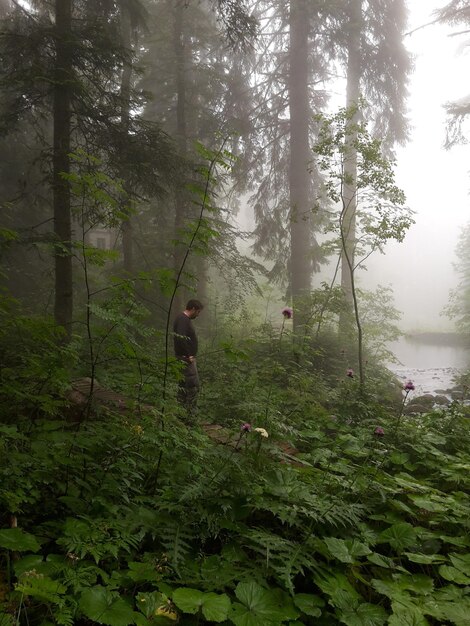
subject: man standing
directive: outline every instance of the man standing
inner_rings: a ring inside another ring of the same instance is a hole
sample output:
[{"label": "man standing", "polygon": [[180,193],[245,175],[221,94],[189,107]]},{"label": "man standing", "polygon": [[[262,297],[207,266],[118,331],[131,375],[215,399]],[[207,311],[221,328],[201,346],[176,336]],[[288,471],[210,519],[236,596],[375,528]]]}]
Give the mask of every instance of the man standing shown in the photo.
[{"label": "man standing", "polygon": [[195,330],[192,321],[197,318],[203,309],[203,305],[199,300],[191,299],[188,302],[184,311],[175,318],[173,326],[174,340],[174,350],[176,358],[184,364],[183,371],[183,378],[180,383],[178,393],[178,400],[187,410],[190,416],[194,414],[196,407],[196,400],[199,389],[199,379],[196,362],[196,358],[198,349],[198,342]]}]

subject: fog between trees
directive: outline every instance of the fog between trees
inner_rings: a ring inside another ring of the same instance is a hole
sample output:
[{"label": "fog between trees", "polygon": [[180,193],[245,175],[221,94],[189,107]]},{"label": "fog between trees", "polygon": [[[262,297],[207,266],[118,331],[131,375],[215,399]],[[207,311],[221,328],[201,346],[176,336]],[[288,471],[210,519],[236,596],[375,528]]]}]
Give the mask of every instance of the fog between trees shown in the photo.
[{"label": "fog between trees", "polygon": [[[72,240],[67,223],[72,220],[91,233],[107,228],[106,245],[122,251],[121,260],[113,261],[129,273],[151,269],[172,257],[175,270],[184,256],[184,243],[167,246],[191,216],[191,200],[184,191],[193,158],[195,140],[214,150],[225,135],[225,147],[236,156],[235,165],[217,193],[226,234],[206,247],[206,258],[192,255],[193,290],[210,295],[211,267],[227,263],[227,255],[236,254],[233,224],[237,224],[237,203],[245,200],[254,212],[253,251],[286,296],[294,299],[331,274],[338,251],[322,249],[328,219],[321,198],[321,180],[312,151],[318,131],[313,117],[341,105],[347,107],[364,97],[362,113],[372,135],[379,137],[386,155],[406,154],[410,133],[407,97],[413,59],[402,39],[408,28],[405,3],[372,3],[364,14],[359,1],[326,10],[322,4],[296,2],[292,12],[286,2],[218,3],[141,2],[97,5],[58,3],[54,13],[49,6],[5,3],[2,7],[4,31],[4,153],[3,175],[5,191],[4,227],[22,231],[16,242],[9,244],[5,262],[11,267],[6,278],[22,298],[42,285],[36,304],[49,312],[55,298],[55,318],[68,326],[73,318],[72,291],[81,289],[72,276],[73,256],[52,250],[46,240],[56,238],[69,250]],[[107,215],[115,223],[100,223],[101,216],[79,216],[70,195],[70,181],[63,180],[61,172],[73,171],[68,154],[81,151],[99,161],[99,167],[122,186],[121,219]],[[450,5],[438,27],[452,28],[465,21],[465,11]],[[348,207],[343,228],[353,242],[355,225],[349,222],[356,192],[354,184],[344,193]],[[350,302],[348,273],[344,256],[337,278]],[[49,29],[55,25],[69,33],[62,63],[60,40]],[[65,73],[52,90],[46,73]],[[371,273],[384,262],[376,256],[368,264]],[[154,255],[156,240],[163,256]],[[178,309],[184,297],[176,294]],[[53,274],[49,262],[55,257]],[[68,71],[74,80],[64,80]]]},{"label": "fog between trees", "polygon": [[[411,141],[416,128],[437,146],[446,132],[449,147],[461,156],[467,136],[468,100],[449,101],[446,119],[416,123],[413,59],[405,38],[415,37],[404,0],[0,0],[0,291],[0,626],[129,626],[226,624],[232,626],[398,626],[469,625],[469,375],[464,373],[425,393],[407,371],[392,370],[390,344],[401,335],[396,300],[409,306],[427,285],[433,296],[443,291],[434,272],[421,279],[415,263],[398,264],[410,235],[420,256],[422,218],[437,196],[450,217],[446,173]],[[469,224],[454,241],[457,282],[446,303],[455,345],[466,346],[470,332]],[[431,17],[437,26],[466,41],[470,19],[469,0],[452,0]],[[173,317],[180,314],[197,355],[173,351]],[[189,297],[203,302],[191,307],[195,330],[182,312]],[[189,364],[193,381],[191,403],[185,394]],[[432,251],[448,267],[449,247]]]}]

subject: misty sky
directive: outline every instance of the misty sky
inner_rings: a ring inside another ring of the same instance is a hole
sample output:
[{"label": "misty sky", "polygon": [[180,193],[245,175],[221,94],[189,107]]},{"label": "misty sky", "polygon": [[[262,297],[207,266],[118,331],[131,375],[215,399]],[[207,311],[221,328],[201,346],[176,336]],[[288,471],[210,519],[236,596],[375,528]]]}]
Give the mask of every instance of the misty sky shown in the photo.
[{"label": "misty sky", "polygon": [[[462,50],[462,44],[469,36],[448,37],[451,27],[434,25],[417,31],[406,38],[406,44],[415,57],[415,71],[411,79],[409,104],[412,133],[410,143],[398,151],[397,183],[405,190],[409,207],[416,211],[415,222],[402,244],[388,244],[385,256],[376,255],[370,261],[367,283],[393,284],[396,306],[404,313],[403,324],[404,330],[443,330],[452,326],[451,321],[439,315],[448,299],[449,288],[456,285],[457,277],[452,267],[458,235],[463,225],[470,220],[469,204],[470,176],[470,146],[458,146],[447,152],[443,147],[445,136],[445,112],[442,107],[445,102],[465,96],[470,90],[467,80],[470,51]],[[444,5],[444,1],[428,0],[409,0],[410,16],[410,30],[431,21],[433,9]]]}]

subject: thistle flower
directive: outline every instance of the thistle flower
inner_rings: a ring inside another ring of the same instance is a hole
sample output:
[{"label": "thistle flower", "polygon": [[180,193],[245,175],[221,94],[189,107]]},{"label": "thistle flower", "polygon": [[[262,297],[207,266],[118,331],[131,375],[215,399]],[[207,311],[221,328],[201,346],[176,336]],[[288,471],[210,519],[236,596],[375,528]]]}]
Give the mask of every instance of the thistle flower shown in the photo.
[{"label": "thistle flower", "polygon": [[374,435],[379,436],[384,436],[385,433],[383,428],[381,427],[376,427],[376,429],[374,431]]},{"label": "thistle flower", "polygon": [[293,315],[293,309],[290,307],[284,307],[281,312],[285,319],[292,319]]},{"label": "thistle flower", "polygon": [[406,391],[410,391],[415,390],[415,386],[411,380],[408,380],[404,386],[403,389]]},{"label": "thistle flower", "polygon": [[252,428],[250,423],[244,423],[241,427],[241,431],[246,432],[250,432]]},{"label": "thistle flower", "polygon": [[348,368],[346,372],[346,376],[352,378],[354,377],[354,370],[352,368]]},{"label": "thistle flower", "polygon": [[269,437],[268,433],[264,428],[258,427],[253,430],[258,433],[259,433],[261,437],[267,438]]}]

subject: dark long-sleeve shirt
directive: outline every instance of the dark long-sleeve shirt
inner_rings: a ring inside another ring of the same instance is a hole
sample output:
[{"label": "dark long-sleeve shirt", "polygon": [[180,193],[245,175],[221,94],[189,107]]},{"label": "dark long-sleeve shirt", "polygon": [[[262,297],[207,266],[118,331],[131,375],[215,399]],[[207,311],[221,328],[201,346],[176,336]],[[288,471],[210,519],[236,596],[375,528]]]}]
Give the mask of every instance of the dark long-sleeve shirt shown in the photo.
[{"label": "dark long-sleeve shirt", "polygon": [[198,344],[196,333],[190,318],[182,312],[175,319],[173,324],[174,340],[174,346],[175,356],[179,358],[193,356],[197,356]]}]

